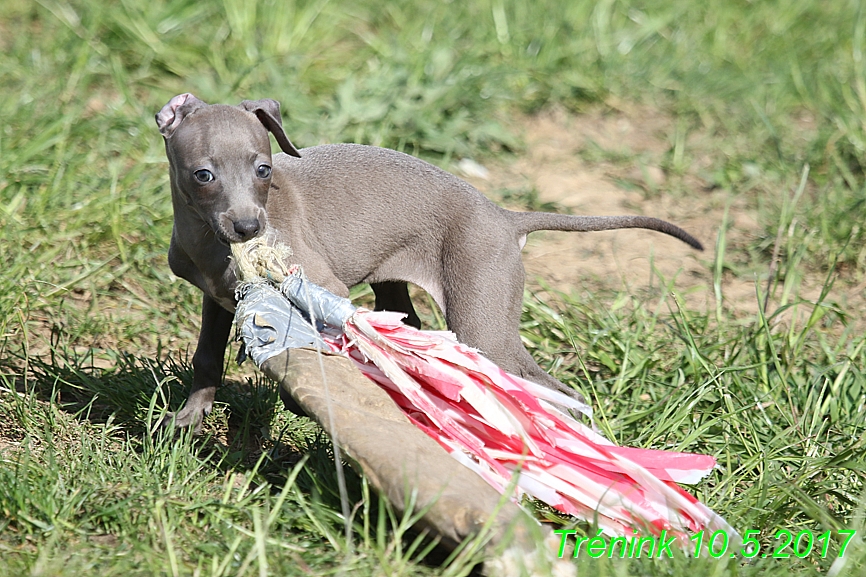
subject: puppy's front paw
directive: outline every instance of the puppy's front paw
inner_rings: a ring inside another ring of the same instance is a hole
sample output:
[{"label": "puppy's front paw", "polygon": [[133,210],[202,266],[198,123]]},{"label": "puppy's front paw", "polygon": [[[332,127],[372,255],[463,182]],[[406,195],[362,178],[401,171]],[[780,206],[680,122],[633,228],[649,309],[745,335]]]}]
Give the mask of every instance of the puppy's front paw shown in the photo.
[{"label": "puppy's front paw", "polygon": [[188,405],[176,413],[168,413],[160,422],[157,429],[165,431],[184,428],[192,428],[193,434],[197,436],[201,434],[203,421],[206,414],[205,410],[199,407]]}]

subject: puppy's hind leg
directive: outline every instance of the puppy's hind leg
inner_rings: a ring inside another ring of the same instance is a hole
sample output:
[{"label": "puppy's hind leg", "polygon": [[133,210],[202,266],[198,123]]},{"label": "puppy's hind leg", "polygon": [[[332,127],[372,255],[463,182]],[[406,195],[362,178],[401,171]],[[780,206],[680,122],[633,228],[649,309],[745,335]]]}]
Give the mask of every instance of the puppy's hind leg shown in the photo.
[{"label": "puppy's hind leg", "polygon": [[[461,342],[479,350],[482,354],[508,372],[512,373],[583,402],[584,398],[578,391],[562,383],[544,371],[535,361],[522,344],[519,333],[520,318],[523,306],[523,267],[518,253],[511,254],[507,251],[500,251],[484,261],[488,265],[463,267],[452,272],[458,289],[449,291],[446,295],[446,319],[449,327]],[[502,271],[507,271],[511,274],[506,278]]]},{"label": "puppy's hind leg", "polygon": [[384,310],[407,313],[407,317],[404,319],[404,323],[420,329],[421,323],[409,296],[407,283],[403,282],[389,281],[390,282],[372,283],[371,286],[375,295],[375,305],[374,310],[380,311]]},{"label": "puppy's hind leg", "polygon": [[584,403],[586,402],[584,396],[573,388],[566,385],[542,369],[527,350],[520,343],[519,354],[515,351],[518,357],[518,361],[520,368],[519,375],[526,379],[545,386],[553,390],[561,392],[572,398]]}]

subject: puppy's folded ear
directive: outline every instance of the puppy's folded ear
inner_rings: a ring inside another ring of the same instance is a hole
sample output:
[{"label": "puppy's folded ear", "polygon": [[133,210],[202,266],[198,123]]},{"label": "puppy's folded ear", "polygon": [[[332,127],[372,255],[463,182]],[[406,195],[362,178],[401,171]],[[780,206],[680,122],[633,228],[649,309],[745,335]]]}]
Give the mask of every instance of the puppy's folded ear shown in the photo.
[{"label": "puppy's folded ear", "polygon": [[200,108],[208,105],[188,92],[174,97],[155,115],[156,122],[160,132],[165,138],[170,138],[187,115]]},{"label": "puppy's folded ear", "polygon": [[259,120],[275,137],[280,147],[285,153],[296,157],[300,157],[300,155],[285,133],[282,125],[279,102],[271,99],[264,99],[253,101],[248,100],[241,102],[239,107],[255,114]]}]

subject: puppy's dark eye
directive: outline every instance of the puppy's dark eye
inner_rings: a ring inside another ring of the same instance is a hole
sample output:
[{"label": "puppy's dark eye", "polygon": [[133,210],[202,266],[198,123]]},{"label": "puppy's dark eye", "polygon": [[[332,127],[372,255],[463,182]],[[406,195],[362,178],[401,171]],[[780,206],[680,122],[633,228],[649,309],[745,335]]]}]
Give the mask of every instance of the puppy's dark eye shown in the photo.
[{"label": "puppy's dark eye", "polygon": [[272,171],[271,167],[265,164],[257,166],[257,174],[259,178],[267,178],[271,175],[271,171]]},{"label": "puppy's dark eye", "polygon": [[196,180],[200,183],[208,183],[216,180],[212,172],[206,169],[201,169],[194,172],[194,176]]}]

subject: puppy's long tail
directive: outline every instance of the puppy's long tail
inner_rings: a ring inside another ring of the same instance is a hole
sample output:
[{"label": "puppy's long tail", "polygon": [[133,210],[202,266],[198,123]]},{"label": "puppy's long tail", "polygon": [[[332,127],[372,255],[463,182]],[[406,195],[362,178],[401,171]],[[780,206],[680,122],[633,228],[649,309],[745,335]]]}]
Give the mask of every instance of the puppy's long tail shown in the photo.
[{"label": "puppy's long tail", "polygon": [[657,218],[640,216],[579,216],[537,212],[511,212],[512,217],[515,223],[515,231],[521,236],[539,230],[549,230],[582,232],[601,231],[632,228],[638,228],[658,231],[676,238],[699,250],[703,250],[703,246],[698,240],[682,229],[666,221]]}]

